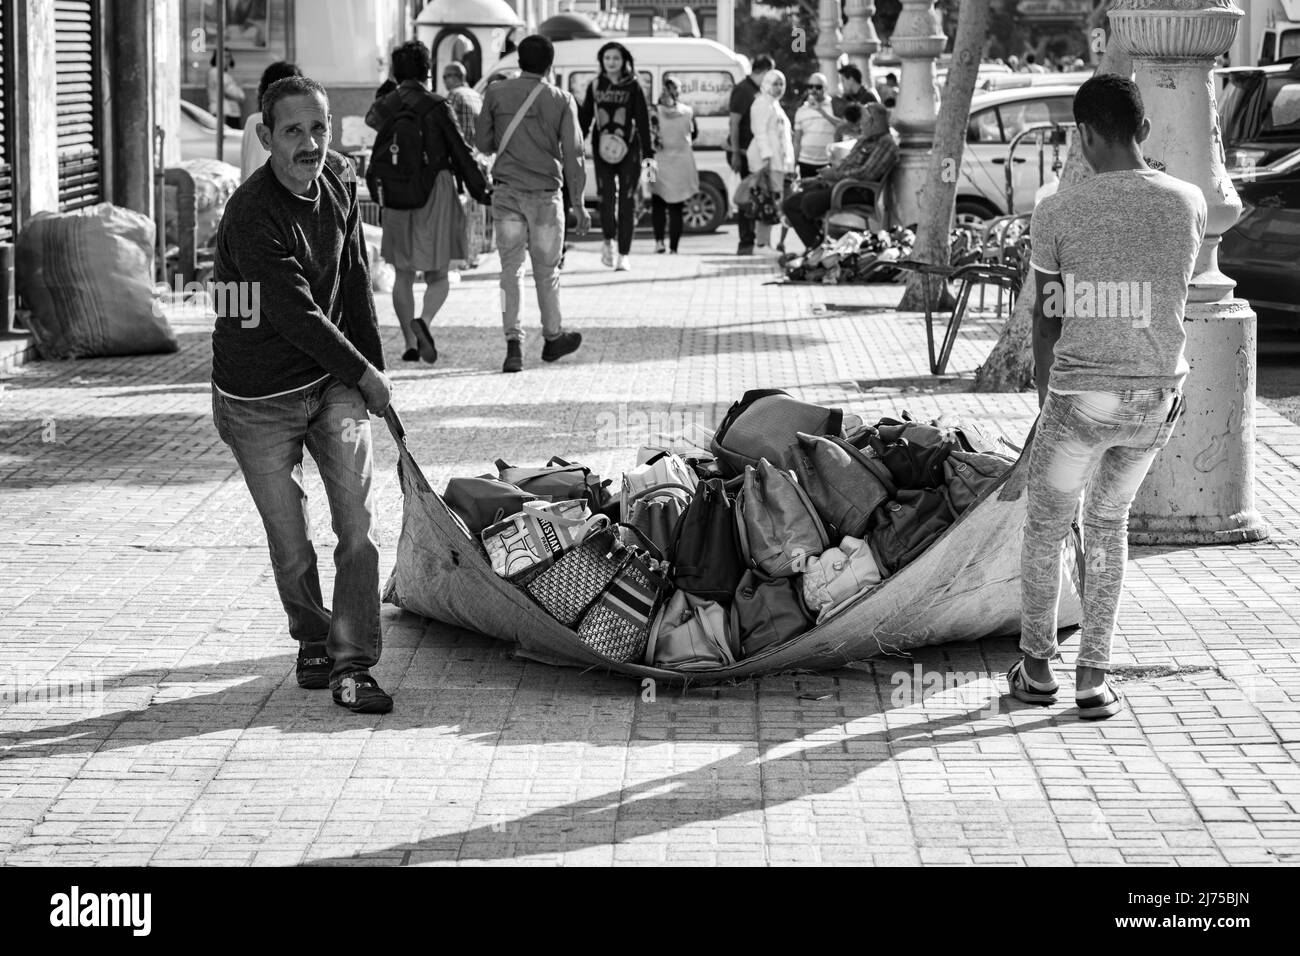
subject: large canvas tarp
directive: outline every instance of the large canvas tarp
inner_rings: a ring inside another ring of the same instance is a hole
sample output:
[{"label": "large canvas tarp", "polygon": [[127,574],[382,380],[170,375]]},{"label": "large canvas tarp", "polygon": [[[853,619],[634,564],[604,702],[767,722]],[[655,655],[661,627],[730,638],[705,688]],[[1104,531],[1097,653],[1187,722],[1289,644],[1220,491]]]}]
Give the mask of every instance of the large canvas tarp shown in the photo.
[{"label": "large canvas tarp", "polygon": [[[740,679],[783,671],[831,669],[855,661],[930,645],[1017,634],[1020,626],[1020,549],[1026,520],[1027,447],[1014,467],[917,559],[821,625],[792,640],[721,669],[687,673],[642,665],[613,663],[585,646],[573,631],[554,620],[521,589],[495,575],[476,541],[470,539],[424,476],[408,448],[399,420],[393,414],[387,419],[400,450],[399,475],[405,502],[396,563],[385,590],[384,600],[414,613],[513,643],[520,655],[550,664],[603,668],[633,677],[692,683]],[[1059,612],[1060,627],[1076,625],[1081,619],[1075,550],[1067,547]]]}]

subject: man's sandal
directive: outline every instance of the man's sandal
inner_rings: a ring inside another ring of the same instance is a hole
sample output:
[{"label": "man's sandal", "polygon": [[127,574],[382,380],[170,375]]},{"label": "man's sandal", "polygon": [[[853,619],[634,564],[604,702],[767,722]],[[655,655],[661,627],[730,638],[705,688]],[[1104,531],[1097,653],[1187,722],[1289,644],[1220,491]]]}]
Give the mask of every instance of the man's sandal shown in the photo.
[{"label": "man's sandal", "polygon": [[1080,720],[1096,720],[1108,718],[1120,712],[1124,707],[1123,698],[1119,695],[1107,684],[1103,684],[1099,691],[1082,698],[1076,696],[1076,705],[1078,709]]},{"label": "man's sandal", "polygon": [[1038,705],[1049,705],[1056,702],[1056,696],[1059,686],[1054,682],[1050,684],[1041,684],[1029,678],[1024,669],[1024,659],[1022,658],[1012,665],[1007,675],[1010,692],[1016,699],[1026,703]]}]

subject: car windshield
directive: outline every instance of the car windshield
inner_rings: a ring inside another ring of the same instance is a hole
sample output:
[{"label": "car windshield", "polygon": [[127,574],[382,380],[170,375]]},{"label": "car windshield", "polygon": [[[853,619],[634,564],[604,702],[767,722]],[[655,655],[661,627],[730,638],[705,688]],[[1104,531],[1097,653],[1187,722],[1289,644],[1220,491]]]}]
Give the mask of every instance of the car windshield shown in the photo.
[{"label": "car windshield", "polygon": [[1300,138],[1300,78],[1291,71],[1283,74],[1249,72],[1231,75],[1220,108],[1221,123],[1226,144],[1229,148],[1243,142],[1274,139],[1285,140]]}]

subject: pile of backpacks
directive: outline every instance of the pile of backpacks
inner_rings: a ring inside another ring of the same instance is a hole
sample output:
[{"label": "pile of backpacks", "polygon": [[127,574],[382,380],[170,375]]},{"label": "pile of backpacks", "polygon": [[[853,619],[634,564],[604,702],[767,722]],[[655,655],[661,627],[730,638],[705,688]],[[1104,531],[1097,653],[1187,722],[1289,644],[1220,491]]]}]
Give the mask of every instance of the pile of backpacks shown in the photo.
[{"label": "pile of backpacks", "polygon": [[1015,464],[972,426],[953,422],[884,418],[872,425],[842,411],[797,400],[782,390],[753,390],[735,403],[707,442],[682,438],[644,447],[617,487],[580,463],[554,458],[539,468],[520,468],[498,459],[496,475],[452,479],[442,497],[469,537],[478,542],[494,573],[514,584],[588,646],[612,661],[688,671],[716,670],[782,645],[844,610],[923,553]]}]

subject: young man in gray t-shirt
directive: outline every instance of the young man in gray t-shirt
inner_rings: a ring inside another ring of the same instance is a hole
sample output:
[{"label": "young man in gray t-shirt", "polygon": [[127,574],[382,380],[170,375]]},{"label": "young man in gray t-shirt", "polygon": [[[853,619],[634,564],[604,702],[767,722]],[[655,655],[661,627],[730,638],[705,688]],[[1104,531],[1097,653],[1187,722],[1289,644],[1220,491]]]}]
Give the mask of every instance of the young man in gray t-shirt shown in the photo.
[{"label": "young man in gray t-shirt", "polygon": [[1139,147],[1150,131],[1137,85],[1125,78],[1105,74],[1082,84],[1074,99],[1074,114],[1084,156],[1097,175],[1045,199],[1035,210],[1031,226],[1032,264],[1037,273],[1033,342],[1041,413],[1029,454],[1028,516],[1022,553],[1022,657],[1007,674],[1013,696],[1028,703],[1053,704],[1058,688],[1049,666],[1057,651],[1056,636],[1062,547],[1086,486],[1084,514],[1085,574],[1082,629],[1076,667],[1076,702],[1082,719],[1106,718],[1122,710],[1122,700],[1105,682],[1127,557],[1127,525],[1130,506],[1156,454],[1167,443],[1182,407],[1182,386],[1188,371],[1183,324],[1188,289],[1205,230],[1208,206],[1199,188],[1148,167]]}]

